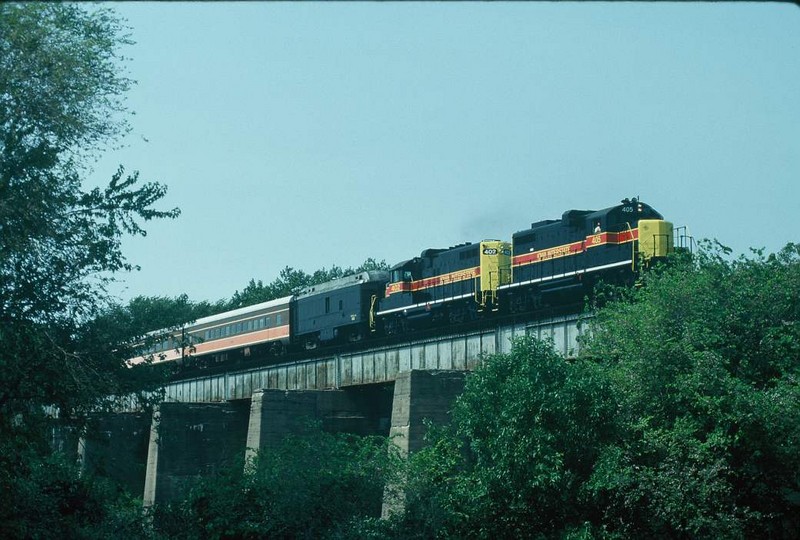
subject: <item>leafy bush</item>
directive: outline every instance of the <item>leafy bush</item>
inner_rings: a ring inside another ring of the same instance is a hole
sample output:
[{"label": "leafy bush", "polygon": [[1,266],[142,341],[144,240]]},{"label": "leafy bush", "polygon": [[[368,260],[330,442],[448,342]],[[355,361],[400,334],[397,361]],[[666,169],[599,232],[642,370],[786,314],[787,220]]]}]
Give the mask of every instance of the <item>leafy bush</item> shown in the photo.
[{"label": "leafy bush", "polygon": [[597,313],[579,359],[569,362],[559,357],[550,345],[530,339],[517,340],[510,353],[488,356],[471,377],[454,409],[452,426],[431,432],[430,446],[411,457],[404,508],[384,530],[396,537],[484,538],[493,537],[537,538],[744,537],[792,538],[800,534],[800,323],[800,246],[791,243],[778,254],[765,256],[760,252],[731,261],[725,248],[709,244],[695,259],[680,258],[645,275],[639,288],[615,291]]},{"label": "leafy bush", "polygon": [[241,463],[220,475],[202,480],[184,501],[159,509],[156,514],[156,522],[160,532],[171,538],[195,539],[204,538],[311,538],[350,537],[353,527],[363,527],[358,523],[379,516],[384,486],[397,466],[397,454],[390,452],[387,439],[326,433],[313,426],[302,434],[289,437],[275,448],[262,449],[255,460],[244,467]]}]

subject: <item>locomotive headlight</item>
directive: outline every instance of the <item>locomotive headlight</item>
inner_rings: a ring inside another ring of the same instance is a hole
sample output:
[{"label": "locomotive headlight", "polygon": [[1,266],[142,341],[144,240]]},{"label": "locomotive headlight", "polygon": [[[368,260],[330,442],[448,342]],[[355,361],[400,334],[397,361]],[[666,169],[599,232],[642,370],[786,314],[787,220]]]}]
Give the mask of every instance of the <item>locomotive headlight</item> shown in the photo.
[{"label": "locomotive headlight", "polygon": [[641,203],[640,202],[637,206],[638,212],[642,213],[641,212],[643,211],[643,207]]}]

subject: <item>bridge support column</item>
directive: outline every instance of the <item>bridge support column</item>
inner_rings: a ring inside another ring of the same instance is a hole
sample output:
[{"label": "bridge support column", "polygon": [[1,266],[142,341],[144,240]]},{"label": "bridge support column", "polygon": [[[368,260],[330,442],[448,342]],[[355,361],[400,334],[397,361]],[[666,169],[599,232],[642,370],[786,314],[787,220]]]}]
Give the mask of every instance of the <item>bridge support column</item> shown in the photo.
[{"label": "bridge support column", "polygon": [[373,410],[369,410],[373,401],[350,391],[340,390],[314,390],[292,391],[268,389],[254,391],[252,398],[248,431],[246,456],[249,461],[261,449],[277,446],[287,435],[300,433],[308,421],[320,421],[324,432],[344,432],[364,435],[380,433],[380,423]]},{"label": "bridge support column", "polygon": [[431,420],[435,424],[443,425],[449,422],[451,408],[456,398],[463,392],[465,381],[465,371],[435,371],[414,370],[398,374],[395,384],[390,433],[395,443],[405,455],[420,449],[424,446],[425,419]]},{"label": "bridge support column", "polygon": [[148,441],[150,417],[147,413],[113,413],[93,415],[89,420],[84,437],[79,438],[78,451],[82,472],[101,476],[112,479],[127,489],[129,493],[137,495],[143,493],[148,449]]},{"label": "bridge support column", "polygon": [[250,403],[247,399],[221,403],[185,403],[163,402],[154,413],[150,435],[144,493],[144,506],[179,500],[198,478],[233,464],[245,449]]},{"label": "bridge support column", "polygon": [[[463,391],[465,383],[465,371],[433,371],[413,370],[398,374],[395,383],[390,432],[393,443],[399,447],[402,454],[407,455],[423,448],[426,428],[424,422],[427,419],[438,425],[443,425],[449,422],[451,409],[455,400]],[[403,508],[403,493],[398,493],[390,487],[385,491],[382,513],[383,518]]]}]

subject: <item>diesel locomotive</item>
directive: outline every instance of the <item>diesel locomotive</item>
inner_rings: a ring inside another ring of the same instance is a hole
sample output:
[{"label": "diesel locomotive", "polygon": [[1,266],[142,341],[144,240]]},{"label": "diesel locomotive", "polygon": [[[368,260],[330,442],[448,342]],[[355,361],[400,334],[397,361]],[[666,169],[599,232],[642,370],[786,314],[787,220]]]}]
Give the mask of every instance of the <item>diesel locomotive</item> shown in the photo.
[{"label": "diesel locomotive", "polygon": [[636,199],[625,198],[620,204],[600,210],[568,210],[558,219],[538,221],[512,235],[511,241],[491,240],[463,244],[445,249],[426,249],[417,257],[398,263],[387,272],[377,271],[364,272],[307,288],[294,295],[207,317],[188,324],[152,350],[158,361],[173,361],[191,356],[200,357],[212,355],[223,360],[231,350],[242,356],[279,355],[289,349],[311,349],[328,344],[356,342],[373,336],[396,335],[422,328],[457,324],[501,313],[532,313],[543,307],[582,299],[598,280],[619,283],[632,282],[640,269],[674,251],[673,225],[650,206]]}]

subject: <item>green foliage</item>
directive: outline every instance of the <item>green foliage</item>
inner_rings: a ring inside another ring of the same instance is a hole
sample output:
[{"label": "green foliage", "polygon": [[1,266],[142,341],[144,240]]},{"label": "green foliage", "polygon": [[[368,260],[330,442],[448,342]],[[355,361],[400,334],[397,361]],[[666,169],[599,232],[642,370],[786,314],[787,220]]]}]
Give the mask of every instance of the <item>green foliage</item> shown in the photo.
[{"label": "green foliage", "polygon": [[516,341],[511,353],[488,356],[467,382],[466,389],[453,409],[453,425],[448,429],[434,432],[430,446],[412,457],[412,481],[408,487],[407,508],[401,527],[417,530],[421,537],[526,537],[555,533],[570,527],[580,527],[591,511],[582,502],[582,486],[591,476],[593,463],[604,445],[613,440],[615,400],[610,387],[597,366],[585,361],[566,363],[549,344],[526,338]]},{"label": "green foliage", "polygon": [[129,505],[89,478],[77,478],[75,470],[50,456],[49,433],[54,419],[44,411],[57,410],[63,423],[77,425],[88,410],[111,405],[106,396],[149,391],[158,381],[147,378],[145,371],[128,370],[121,334],[103,330],[93,322],[107,305],[106,287],[116,271],[133,269],[120,250],[124,235],[144,235],[143,221],[178,216],[178,209],[164,211],[153,208],[167,190],[162,184],[139,182],[138,172],[126,176],[121,166],[104,188],[85,189],[82,185],[88,161],[127,132],[123,95],[132,83],[121,73],[119,48],[130,43],[119,20],[108,10],[87,10],[82,6],[57,3],[4,3],[0,5],[0,373],[0,489],[0,522],[6,537],[106,537],[116,532],[102,527],[131,525]]},{"label": "green foliage", "polygon": [[589,489],[604,504],[608,526],[630,535],[709,536],[787,536],[800,525],[797,519],[800,498],[800,389],[797,384],[800,367],[800,246],[791,243],[778,254],[765,256],[761,252],[729,262],[725,248],[710,246],[691,264],[673,264],[645,277],[645,286],[635,291],[629,301],[612,304],[598,314],[586,353],[606,360],[608,376],[613,379],[621,405],[616,419],[624,437],[604,449]]},{"label": "green foliage", "polygon": [[0,521],[0,538],[61,538],[104,539],[116,536],[124,538],[149,538],[149,533],[142,518],[141,502],[133,499],[106,480],[85,475],[80,476],[76,466],[68,462],[62,454],[42,455],[21,438],[12,441],[6,440],[1,443],[0,462],[0,505],[3,517]]},{"label": "green foliage", "polygon": [[384,483],[396,466],[396,454],[389,452],[386,439],[325,433],[317,428],[310,428],[304,433],[289,437],[278,446],[261,450],[256,460],[249,464],[245,471],[241,463],[219,476],[205,479],[194,488],[188,498],[180,503],[157,510],[158,529],[169,538],[310,538],[351,537],[352,527],[366,527],[359,524],[363,519],[379,515]]},{"label": "green foliage", "polygon": [[322,268],[310,274],[287,266],[279,273],[279,277],[265,286],[261,280],[256,281],[252,279],[242,291],[236,291],[230,301],[226,306],[226,309],[235,309],[295,294],[305,288],[364,271],[385,270],[389,268],[385,261],[376,262],[373,258],[369,258],[356,269],[350,268],[343,269],[335,264],[329,269]]},{"label": "green foliage", "polygon": [[131,83],[119,74],[117,47],[128,43],[118,20],[107,10],[89,12],[78,6],[62,4],[4,4],[0,6],[0,145],[0,344],[0,367],[4,374],[0,387],[1,429],[12,429],[7,419],[18,413],[28,413],[35,404],[53,404],[67,416],[102,402],[108,394],[130,390],[123,355],[113,353],[115,340],[96,342],[82,324],[95,318],[106,304],[105,287],[116,271],[132,268],[121,253],[120,242],[125,234],[144,234],[141,221],[177,216],[178,210],[161,211],[152,207],[165,194],[165,187],[155,183],[138,184],[138,173],[124,178],[121,167],[104,189],[82,190],[83,157],[125,133],[125,120],[113,118],[123,111],[121,94]]},{"label": "green foliage", "polygon": [[131,43],[120,20],[109,10],[87,11],[76,5],[26,4],[4,3],[0,8],[0,112],[3,161],[14,166],[39,165],[61,161],[60,165],[66,168],[75,163],[63,162],[62,153],[68,152],[68,159],[98,151],[101,145],[113,141],[128,130],[123,97],[133,82],[122,74],[120,48]]},{"label": "green foliage", "polygon": [[453,425],[431,433],[429,447],[412,456],[405,489],[405,511],[394,516],[381,531],[393,537],[649,538],[654,537],[793,538],[800,529],[800,354],[800,245],[790,244],[778,254],[766,256],[760,252],[731,261],[721,246],[708,245],[695,259],[679,258],[643,276],[641,287],[607,294],[605,306],[597,312],[580,359],[565,362],[546,344],[526,339],[516,342],[510,353],[488,357],[470,378],[453,411]]}]

